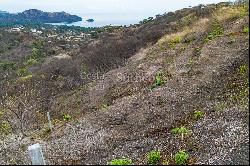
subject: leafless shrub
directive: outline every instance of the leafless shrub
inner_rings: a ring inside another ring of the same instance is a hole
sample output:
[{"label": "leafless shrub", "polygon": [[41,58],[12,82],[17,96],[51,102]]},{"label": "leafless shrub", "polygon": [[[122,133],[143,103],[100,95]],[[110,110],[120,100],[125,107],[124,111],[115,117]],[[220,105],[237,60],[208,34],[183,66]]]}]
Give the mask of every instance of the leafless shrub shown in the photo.
[{"label": "leafless shrub", "polygon": [[0,121],[7,121],[11,127],[12,131],[24,133],[30,129],[35,128],[40,125],[41,127],[40,121],[41,123],[42,118],[40,117],[42,113],[40,112],[41,108],[41,101],[40,103],[41,98],[39,90],[36,89],[32,86],[23,82],[24,83],[21,83],[17,86],[10,86],[8,90],[1,96],[0,101],[0,106],[3,115]]}]

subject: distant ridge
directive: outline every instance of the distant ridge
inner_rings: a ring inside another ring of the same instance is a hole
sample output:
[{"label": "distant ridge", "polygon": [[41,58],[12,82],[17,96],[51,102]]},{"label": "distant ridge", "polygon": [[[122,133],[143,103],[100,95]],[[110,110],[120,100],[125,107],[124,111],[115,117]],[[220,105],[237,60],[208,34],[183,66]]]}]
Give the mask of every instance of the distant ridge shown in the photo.
[{"label": "distant ridge", "polygon": [[9,13],[5,11],[1,11],[0,9],[0,14],[7,14]]},{"label": "distant ridge", "polygon": [[80,21],[82,21],[82,18],[76,15],[72,15],[68,13],[64,12],[44,12],[40,10],[36,9],[28,9],[30,10],[26,10],[20,13],[14,14],[9,13],[4,11],[0,11],[0,22],[4,22],[9,23],[9,22],[16,23],[27,23],[31,22],[48,23],[58,23],[65,22],[70,23]]}]

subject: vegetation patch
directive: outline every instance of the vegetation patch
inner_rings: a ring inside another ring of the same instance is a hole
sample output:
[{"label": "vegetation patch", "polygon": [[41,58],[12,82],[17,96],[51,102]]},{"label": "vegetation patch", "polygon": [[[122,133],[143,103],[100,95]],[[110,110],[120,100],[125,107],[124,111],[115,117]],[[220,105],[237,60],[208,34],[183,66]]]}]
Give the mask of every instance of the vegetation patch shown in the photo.
[{"label": "vegetation patch", "polygon": [[107,165],[132,165],[132,160],[130,159],[124,158],[122,159],[114,159],[107,163]]},{"label": "vegetation patch", "polygon": [[195,49],[195,53],[196,55],[200,55],[202,50],[202,48],[200,47],[196,47]]},{"label": "vegetation patch", "polygon": [[242,2],[238,1],[239,2],[236,2],[234,6],[226,7],[222,7],[218,9],[218,10],[214,12],[213,16],[219,21],[227,21],[229,19],[236,19],[242,17],[247,16],[249,12],[249,4],[246,4],[248,3],[241,1]]},{"label": "vegetation patch", "polygon": [[181,36],[174,36],[168,43],[168,44],[170,48],[174,48],[176,45],[177,44],[181,42],[182,38]]},{"label": "vegetation patch", "polygon": [[33,76],[34,75],[30,74],[29,75],[21,77],[19,77],[19,80],[24,81],[26,81],[32,78]]},{"label": "vegetation patch", "polygon": [[184,165],[187,161],[189,155],[185,152],[187,151],[182,150],[178,152],[175,154],[175,163],[178,165]]},{"label": "vegetation patch", "polygon": [[189,133],[189,130],[185,127],[183,126],[179,128],[175,128],[171,129],[171,133],[174,135],[179,134],[185,134]]},{"label": "vegetation patch", "polygon": [[202,111],[194,111],[194,117],[197,119],[201,118],[204,114]]},{"label": "vegetation patch", "polygon": [[7,135],[7,134],[11,133],[11,128],[10,124],[6,121],[4,121],[0,123],[0,132]]},{"label": "vegetation patch", "polygon": [[182,27],[186,26],[190,26],[190,24],[199,19],[198,18],[198,17],[192,14],[188,15],[184,17],[176,23],[179,25],[177,26],[181,28]]},{"label": "vegetation patch", "polygon": [[249,32],[249,27],[247,26],[245,26],[242,31],[244,33],[248,34]]},{"label": "vegetation patch", "polygon": [[158,74],[156,75],[154,83],[150,86],[150,88],[151,90],[157,87],[158,86],[160,86],[164,84],[165,82],[163,79],[163,73],[164,72],[160,71],[156,73]]},{"label": "vegetation patch", "polygon": [[63,118],[64,121],[68,121],[71,120],[72,117],[68,114],[62,114]]},{"label": "vegetation patch", "polygon": [[245,64],[244,64],[240,66],[238,70],[239,74],[244,75],[246,75],[248,71],[248,66]]},{"label": "vegetation patch", "polygon": [[156,151],[154,150],[147,153],[147,163],[150,164],[154,164],[158,163],[161,158],[161,154],[160,151]]},{"label": "vegetation patch", "polygon": [[38,63],[38,61],[36,59],[30,58],[25,62],[25,65],[30,66],[31,66]]},{"label": "vegetation patch", "polygon": [[3,71],[10,70],[16,70],[17,67],[16,63],[9,61],[0,61],[0,69],[5,70]]},{"label": "vegetation patch", "polygon": [[102,110],[106,110],[109,106],[108,104],[102,104],[101,107]]},{"label": "vegetation patch", "polygon": [[181,43],[183,39],[187,34],[191,32],[190,28],[186,28],[188,27],[184,28],[182,32],[172,34],[168,34],[163,37],[158,41],[158,44],[161,48],[161,46],[166,44],[169,46],[167,47],[174,48],[175,48],[176,44]]},{"label": "vegetation patch", "polygon": [[235,7],[234,6],[235,10],[239,11],[238,12],[240,17],[248,16],[249,14],[249,1],[245,0],[239,0],[238,2],[237,0]]},{"label": "vegetation patch", "polygon": [[194,65],[194,61],[193,58],[189,58],[187,65],[188,67],[192,67]]},{"label": "vegetation patch", "polygon": [[26,75],[32,74],[26,69],[28,68],[22,67],[20,68],[16,71],[16,72],[19,77],[28,76]]},{"label": "vegetation patch", "polygon": [[219,22],[217,21],[219,20],[214,19],[212,23],[212,29],[210,33],[209,33],[205,39],[205,42],[207,42],[216,38],[222,35],[224,31],[222,27],[221,27]]},{"label": "vegetation patch", "polygon": [[28,58],[29,58],[27,62],[25,63],[29,63],[28,62],[32,64],[30,65],[34,65],[31,63],[38,63],[38,61],[39,61],[47,55],[46,50],[44,48],[44,41],[40,40],[38,40],[34,41],[31,45],[31,53]]}]

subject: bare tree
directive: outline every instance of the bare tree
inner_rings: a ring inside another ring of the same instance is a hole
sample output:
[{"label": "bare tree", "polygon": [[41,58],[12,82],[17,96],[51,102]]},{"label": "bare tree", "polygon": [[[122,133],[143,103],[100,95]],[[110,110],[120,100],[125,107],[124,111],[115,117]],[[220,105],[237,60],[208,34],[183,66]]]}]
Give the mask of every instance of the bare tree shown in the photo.
[{"label": "bare tree", "polygon": [[0,100],[0,108],[5,111],[3,113],[4,120],[8,122],[10,125],[13,131],[17,130],[24,134],[27,130],[32,128],[36,122],[37,121],[36,114],[40,109],[40,101],[41,97],[40,96],[40,92],[34,88],[30,85],[24,82],[17,86],[12,87],[10,90],[5,92],[2,96]]}]

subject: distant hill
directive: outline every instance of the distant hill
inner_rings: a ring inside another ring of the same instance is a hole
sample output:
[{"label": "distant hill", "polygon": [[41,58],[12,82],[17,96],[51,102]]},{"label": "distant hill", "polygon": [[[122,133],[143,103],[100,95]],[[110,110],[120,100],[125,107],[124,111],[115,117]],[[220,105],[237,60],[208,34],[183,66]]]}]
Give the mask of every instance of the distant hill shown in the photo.
[{"label": "distant hill", "polygon": [[8,13],[9,12],[3,11],[0,10],[0,14],[4,13]]},{"label": "distant hill", "polygon": [[3,23],[14,23],[18,24],[34,22],[45,23],[58,23],[65,22],[70,23],[80,21],[82,20],[82,18],[78,16],[69,14],[65,12],[44,12],[40,10],[34,9],[28,9],[30,10],[26,10],[23,12],[15,14],[7,13],[9,12],[0,11],[0,22]]},{"label": "distant hill", "polygon": [[0,9],[0,15],[4,15],[9,14],[9,13],[5,11],[1,11]]}]

